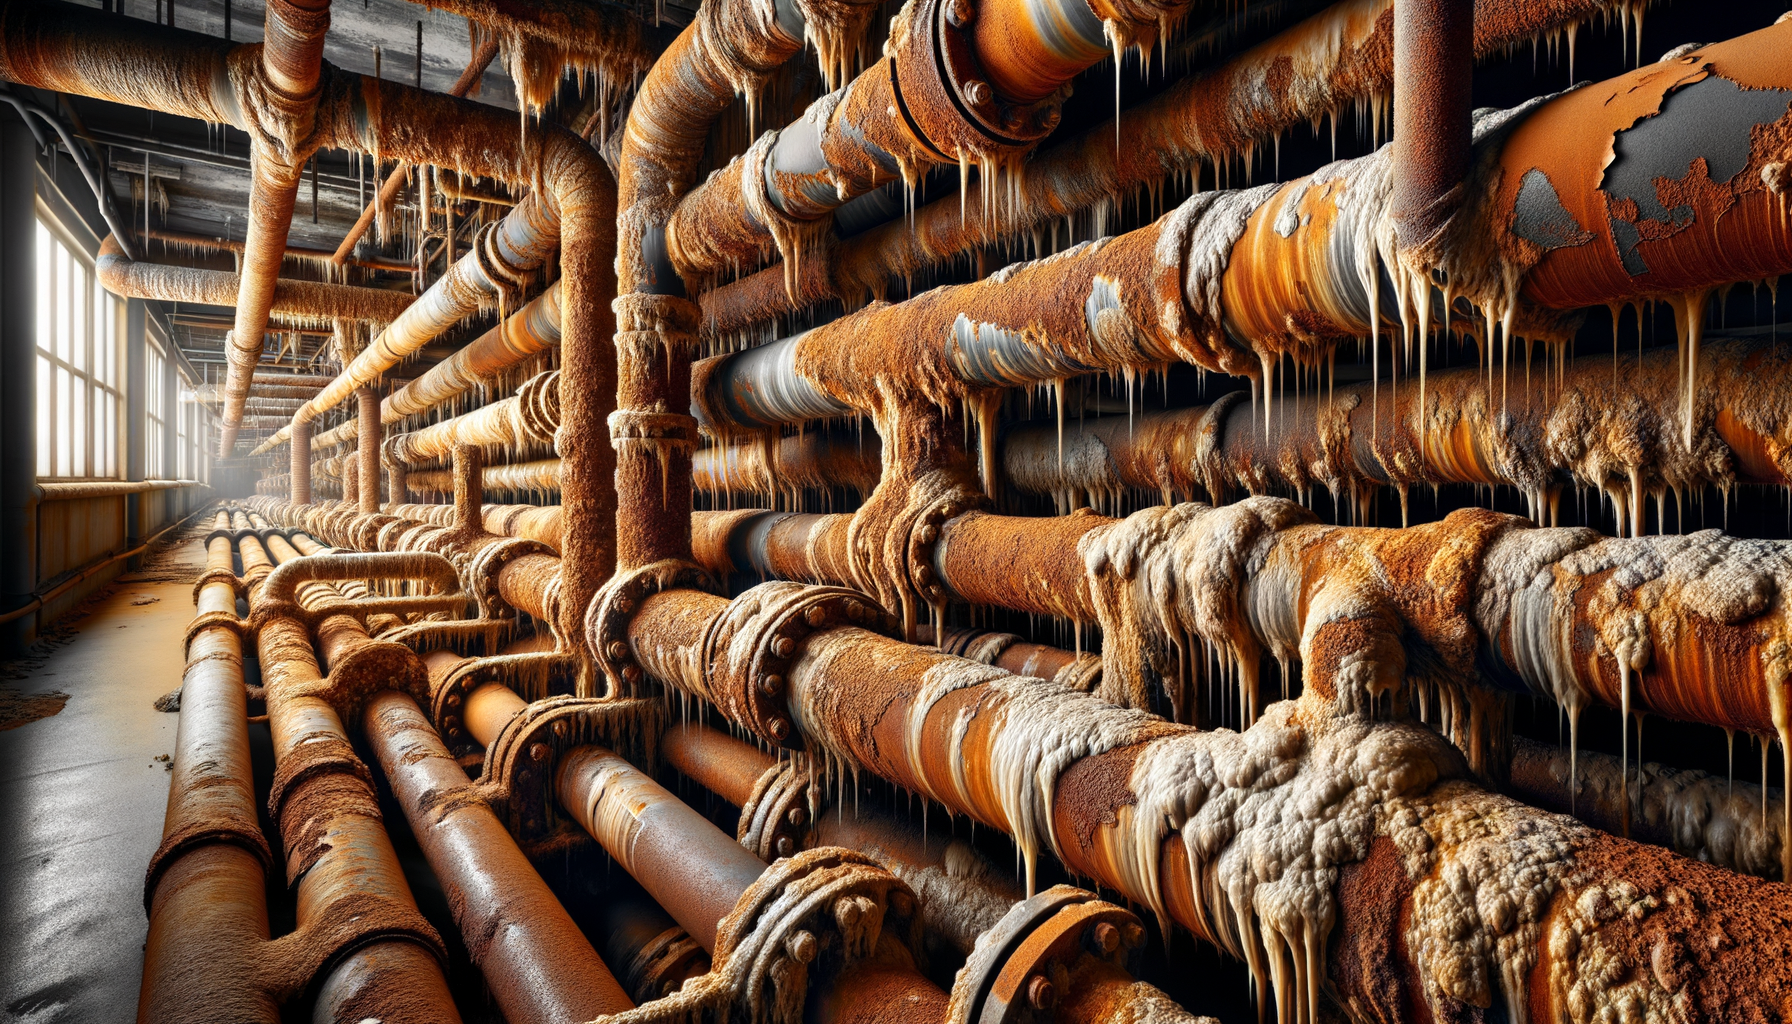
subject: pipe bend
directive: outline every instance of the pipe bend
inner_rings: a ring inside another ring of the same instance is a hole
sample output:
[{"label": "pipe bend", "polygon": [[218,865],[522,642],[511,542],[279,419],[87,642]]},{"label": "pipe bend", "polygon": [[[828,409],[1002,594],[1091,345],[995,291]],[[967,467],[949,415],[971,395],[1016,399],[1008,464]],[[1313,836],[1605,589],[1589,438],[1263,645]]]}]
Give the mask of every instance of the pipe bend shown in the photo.
[{"label": "pipe bend", "polygon": [[417,552],[338,552],[295,558],[276,567],[263,582],[264,600],[270,603],[289,604],[294,601],[297,587],[303,583],[338,580],[365,579],[420,579],[437,587],[439,593],[451,593],[459,584],[458,574],[449,560],[441,554]]}]

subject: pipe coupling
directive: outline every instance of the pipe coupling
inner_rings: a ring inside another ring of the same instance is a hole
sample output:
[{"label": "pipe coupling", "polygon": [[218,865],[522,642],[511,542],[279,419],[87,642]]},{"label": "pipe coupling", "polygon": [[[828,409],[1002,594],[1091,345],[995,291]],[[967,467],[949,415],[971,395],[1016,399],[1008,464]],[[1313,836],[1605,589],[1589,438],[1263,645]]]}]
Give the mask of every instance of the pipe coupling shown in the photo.
[{"label": "pipe coupling", "polygon": [[759,737],[777,745],[800,750],[804,743],[788,716],[786,697],[790,672],[810,634],[846,626],[854,626],[898,637],[900,624],[867,596],[855,590],[773,580],[751,588],[733,600],[723,614],[713,619],[703,639],[701,656],[707,692],[728,720],[748,727]]},{"label": "pipe coupling", "polygon": [[588,608],[585,621],[586,638],[598,666],[608,681],[612,695],[631,696],[637,694],[647,674],[637,658],[629,639],[629,624],[647,598],[661,592],[677,590],[695,590],[713,594],[723,593],[722,588],[704,569],[690,562],[668,559],[617,573],[600,589]]},{"label": "pipe coupling", "polygon": [[662,729],[663,703],[656,699],[586,698],[563,696],[532,702],[510,719],[485,753],[482,790],[496,813],[530,859],[592,841],[577,821],[561,818],[555,788],[558,765],[563,754],[579,747],[597,745],[608,749],[651,776],[657,769],[658,738]]},{"label": "pipe coupling", "polygon": [[893,36],[886,49],[891,61],[898,109],[912,134],[943,163],[957,164],[961,153],[971,160],[998,160],[1026,150],[1058,126],[1063,101],[1071,91],[1067,83],[1036,103],[1013,102],[997,95],[990,74],[984,69],[967,22],[953,17],[951,12],[969,6],[957,0],[916,0],[913,16],[892,26],[908,30]]}]

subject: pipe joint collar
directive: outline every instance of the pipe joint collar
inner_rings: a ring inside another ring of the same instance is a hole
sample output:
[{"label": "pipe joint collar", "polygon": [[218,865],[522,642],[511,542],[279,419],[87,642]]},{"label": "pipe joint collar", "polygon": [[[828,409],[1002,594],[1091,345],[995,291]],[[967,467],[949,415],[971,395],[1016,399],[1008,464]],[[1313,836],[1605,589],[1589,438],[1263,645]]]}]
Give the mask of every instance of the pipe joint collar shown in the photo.
[{"label": "pipe joint collar", "polygon": [[810,634],[851,625],[897,637],[900,624],[864,594],[847,588],[808,585],[784,581],[771,581],[751,588],[732,601],[724,613],[712,620],[703,638],[701,659],[707,692],[727,719],[747,727],[770,744],[801,750],[804,741],[790,719],[786,704],[789,676]]},{"label": "pipe joint collar", "polygon": [[1058,885],[1013,906],[996,925],[981,935],[954,984],[951,1005],[961,1012],[950,1018],[957,1024],[1020,1024],[1048,1013],[1081,982],[1103,983],[1122,971],[1128,980],[1135,975],[1148,938],[1143,925],[1132,912],[1097,898],[1094,894],[1068,885]]},{"label": "pipe joint collar", "polygon": [[636,696],[647,675],[637,658],[629,639],[629,624],[646,599],[658,593],[675,590],[696,590],[716,595],[725,592],[707,571],[694,563],[668,558],[631,570],[618,571],[599,591],[588,608],[585,623],[586,637],[598,666],[608,681],[612,695]]},{"label": "pipe joint collar", "polygon": [[486,752],[483,775],[485,793],[494,810],[526,854],[537,860],[542,854],[591,840],[575,820],[561,818],[555,782],[561,757],[576,748],[593,745],[604,746],[651,776],[657,771],[658,738],[662,730],[663,702],[656,699],[586,698],[562,695],[532,702],[508,721]]},{"label": "pipe joint collar", "polygon": [[996,94],[967,28],[953,23],[950,0],[917,0],[909,18],[894,23],[892,39],[888,45],[898,107],[911,132],[943,163],[958,163],[961,155],[975,161],[1001,161],[1029,148],[1058,126],[1063,102],[1070,92],[1067,84],[1033,104],[1009,102]]}]

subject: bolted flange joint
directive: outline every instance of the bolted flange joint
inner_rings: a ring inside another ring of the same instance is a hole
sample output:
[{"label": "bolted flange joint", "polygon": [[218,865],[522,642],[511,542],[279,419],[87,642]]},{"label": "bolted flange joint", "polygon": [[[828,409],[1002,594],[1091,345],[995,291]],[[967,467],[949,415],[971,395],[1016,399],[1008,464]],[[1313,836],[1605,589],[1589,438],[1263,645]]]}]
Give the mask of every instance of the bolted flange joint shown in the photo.
[{"label": "bolted flange joint", "polygon": [[597,594],[588,609],[585,622],[586,637],[597,664],[609,682],[612,695],[636,696],[646,678],[646,671],[635,658],[629,639],[629,624],[647,597],[666,591],[689,589],[720,594],[721,588],[704,569],[690,562],[668,559],[616,574]]},{"label": "bolted flange joint", "polygon": [[712,620],[703,640],[702,654],[707,690],[727,719],[751,728],[759,737],[780,746],[801,750],[802,742],[788,716],[786,697],[792,667],[799,658],[804,642],[815,632],[851,625],[892,636],[899,635],[900,624],[863,594],[851,589],[772,581],[749,589],[733,600],[725,613]]},{"label": "bolted flange joint", "polygon": [[534,858],[590,840],[582,828],[561,815],[555,792],[555,776],[561,755],[574,748],[594,744],[610,749],[651,775],[657,768],[657,748],[663,705],[655,699],[598,699],[563,696],[533,702],[510,719],[486,751],[481,791],[526,854]]}]

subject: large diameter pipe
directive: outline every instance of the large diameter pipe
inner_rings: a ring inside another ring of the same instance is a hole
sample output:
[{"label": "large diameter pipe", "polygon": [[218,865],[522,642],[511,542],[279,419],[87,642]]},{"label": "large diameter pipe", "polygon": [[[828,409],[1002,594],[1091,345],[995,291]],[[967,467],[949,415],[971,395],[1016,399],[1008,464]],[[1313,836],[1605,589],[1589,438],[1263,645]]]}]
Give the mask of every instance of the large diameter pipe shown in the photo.
[{"label": "large diameter pipe", "polygon": [[[1778,959],[1792,944],[1777,922],[1792,909],[1792,896],[1782,887],[1642,847],[1478,789],[1453,747],[1421,725],[1346,717],[1315,694],[1277,704],[1267,718],[1242,734],[1177,726],[1044,681],[1025,679],[850,626],[811,634],[791,665],[784,704],[808,748],[1014,836],[1031,876],[1038,856],[1052,852],[1073,874],[1097,880],[1248,962],[1260,1003],[1274,999],[1285,1021],[1318,1019],[1319,978],[1328,978],[1359,1020],[1395,1019],[1402,1006],[1424,1005],[1440,1020],[1497,997],[1509,1006],[1564,1005],[1573,990],[1617,966],[1624,976],[1643,978],[1638,998],[1684,997],[1714,1008],[1735,999],[1775,1006],[1792,994],[1792,969]],[[706,614],[725,611],[718,599],[672,591],[647,599],[631,626],[631,642],[674,687],[691,687],[689,648],[701,645]],[[1675,892],[1676,924],[1586,911],[1610,885],[1660,908]],[[1500,970],[1503,953],[1429,954],[1420,950],[1493,950],[1498,936],[1518,934],[1532,970]],[[1498,912],[1452,915],[1424,909],[1462,900],[1505,900]],[[1697,956],[1702,972],[1657,980],[1649,965]],[[1713,951],[1704,939],[1713,925],[1751,940]],[[1400,850],[1424,850],[1417,872],[1403,865]],[[1487,982],[1465,988],[1454,981],[1466,969]],[[1296,878],[1301,900],[1277,899]]]},{"label": "large diameter pipe", "polygon": [[[949,195],[834,246],[825,258],[811,258],[794,268],[778,265],[704,294],[705,328],[730,332],[821,301],[883,293],[885,281],[946,263],[975,249],[1191,169],[1246,152],[1270,139],[1389,93],[1393,82],[1393,0],[1344,0],[1211,69],[1187,77],[1108,122],[1037,154],[1018,181],[973,181],[962,194]],[[1622,0],[1541,0],[1525,4],[1479,0],[1475,13],[1474,55],[1481,59],[1501,56],[1561,27],[1596,18],[1615,19],[1632,6]]]},{"label": "large diameter pipe", "polygon": [[563,808],[707,951],[714,953],[719,923],[733,911],[740,897],[765,870],[766,864],[628,762],[601,747],[584,746],[562,755],[556,774],[556,793]]},{"label": "large diameter pipe", "polygon": [[368,703],[362,726],[435,875],[442,883],[471,956],[507,1020],[515,1023],[581,1021],[630,1009],[633,1005],[591,945],[496,816],[482,800],[453,798],[472,789],[465,774],[410,696],[385,691]]},{"label": "large diameter pipe", "polygon": [[[753,425],[813,418],[830,405],[868,413],[880,408],[880,389],[896,385],[948,405],[985,389],[1046,384],[1094,371],[1136,376],[1172,360],[1258,380],[1267,397],[1284,356],[1305,367],[1324,367],[1343,341],[1428,327],[1417,319],[1448,310],[1452,328],[1481,333],[1484,350],[1510,352],[1514,336],[1565,344],[1575,323],[1564,307],[1649,300],[1667,288],[1687,294],[1676,309],[1702,309],[1704,289],[1792,271],[1792,222],[1766,178],[1739,172],[1688,200],[1686,227],[1639,248],[1662,269],[1653,277],[1612,274],[1562,204],[1590,207],[1612,141],[1629,126],[1588,94],[1662,106],[1661,126],[1696,115],[1700,153],[1763,169],[1781,154],[1772,132],[1755,129],[1787,121],[1792,68],[1767,56],[1792,43],[1790,21],[1691,54],[1698,80],[1685,85],[1684,64],[1657,65],[1521,110],[1483,115],[1477,126],[1476,174],[1466,185],[1472,196],[1427,258],[1449,279],[1451,306],[1430,274],[1413,273],[1375,232],[1399,167],[1391,147],[1278,186],[1197,195],[1155,223],[1104,242],[1010,268],[997,278],[936,289],[895,305],[874,305],[792,338],[703,365],[696,399],[711,423]],[[1699,317],[1682,316],[1686,378],[1696,384]],[[1570,250],[1589,252],[1557,267],[1584,266],[1588,276],[1570,285],[1547,259]],[[1684,410],[1683,442],[1690,447],[1694,408]],[[1260,404],[1269,422],[1275,403]],[[1614,246],[1609,265],[1622,268]]]}]

